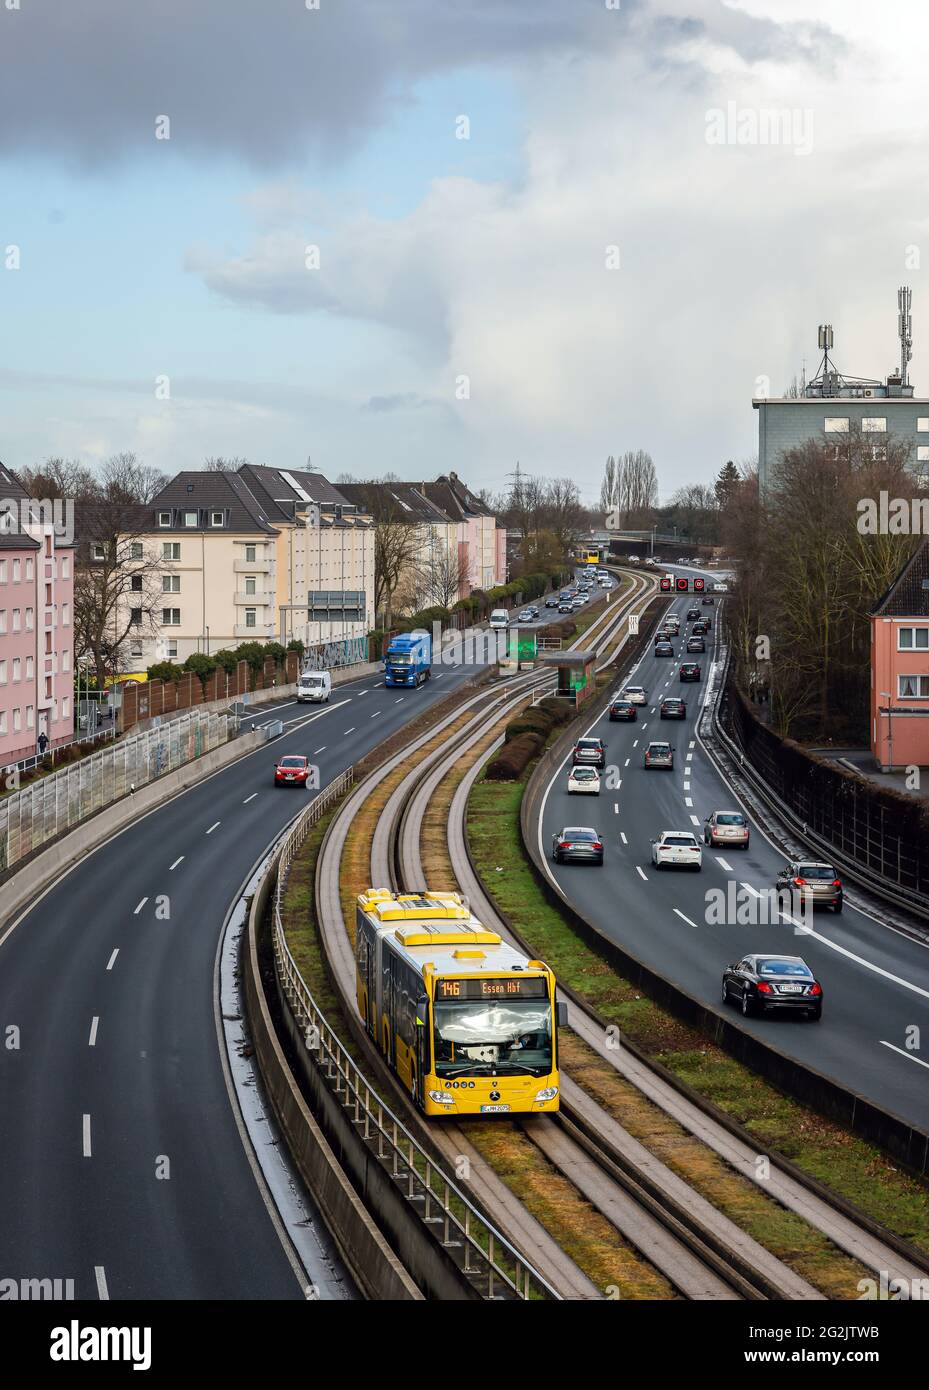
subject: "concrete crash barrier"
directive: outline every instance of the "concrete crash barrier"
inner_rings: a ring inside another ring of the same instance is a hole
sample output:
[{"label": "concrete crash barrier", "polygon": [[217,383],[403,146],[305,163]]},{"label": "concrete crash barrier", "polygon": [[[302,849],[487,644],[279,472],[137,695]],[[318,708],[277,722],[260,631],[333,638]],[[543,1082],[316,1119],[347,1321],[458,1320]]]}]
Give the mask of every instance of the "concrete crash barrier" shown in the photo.
[{"label": "concrete crash barrier", "polygon": [[[321,1213],[347,1267],[368,1299],[377,1301],[422,1300],[423,1296],[388,1244],[344,1172],[340,1162],[309,1107],[284,1055],[269,1011],[262,984],[258,954],[258,934],[276,878],[276,868],[266,873],[251,903],[242,970],[248,1025],[264,1085],[296,1166]],[[356,1138],[346,1121],[346,1142]]]}]

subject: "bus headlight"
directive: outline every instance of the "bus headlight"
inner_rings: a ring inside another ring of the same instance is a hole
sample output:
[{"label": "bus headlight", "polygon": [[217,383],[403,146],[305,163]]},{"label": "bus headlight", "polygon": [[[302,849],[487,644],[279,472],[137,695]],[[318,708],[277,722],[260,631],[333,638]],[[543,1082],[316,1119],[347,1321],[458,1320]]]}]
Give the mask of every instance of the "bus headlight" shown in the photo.
[{"label": "bus headlight", "polygon": [[555,1098],[558,1094],[558,1088],[554,1086],[544,1088],[538,1092],[535,1097],[535,1103],[542,1103],[547,1102]]},{"label": "bus headlight", "polygon": [[430,1090],[428,1093],[429,1098],[436,1103],[448,1105],[452,1105],[455,1103],[453,1097],[445,1092],[441,1091]]}]

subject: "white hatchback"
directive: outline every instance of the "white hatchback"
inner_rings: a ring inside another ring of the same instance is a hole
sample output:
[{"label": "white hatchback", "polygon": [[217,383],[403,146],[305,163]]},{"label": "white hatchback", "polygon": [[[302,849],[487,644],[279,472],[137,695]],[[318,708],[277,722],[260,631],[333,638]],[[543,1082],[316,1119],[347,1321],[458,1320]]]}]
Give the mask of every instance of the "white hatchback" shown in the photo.
[{"label": "white hatchback", "polygon": [[573,765],[568,773],[567,789],[568,793],[599,794],[601,789],[601,778],[599,770],[595,767],[588,765]]},{"label": "white hatchback", "polygon": [[686,831],[675,831],[665,830],[652,842],[652,863],[656,868],[675,867],[689,868],[699,871],[702,866],[702,848],[693,833]]}]

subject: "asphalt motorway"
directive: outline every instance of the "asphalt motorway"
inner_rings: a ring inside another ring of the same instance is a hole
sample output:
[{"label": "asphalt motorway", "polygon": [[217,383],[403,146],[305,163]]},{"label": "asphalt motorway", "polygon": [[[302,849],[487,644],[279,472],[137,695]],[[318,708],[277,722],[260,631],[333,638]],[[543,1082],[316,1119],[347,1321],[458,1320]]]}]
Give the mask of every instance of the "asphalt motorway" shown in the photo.
[{"label": "asphalt motorway", "polygon": [[285,734],[146,816],[81,862],[43,897],[0,944],[0,1097],[0,1278],[72,1278],[77,1299],[301,1299],[305,1291],[256,1184],[225,1083],[214,1018],[214,963],[226,915],[251,871],[286,824],[309,802],[307,791],[273,786],[273,767],[283,753],[307,753],[325,783],[476,673],[475,666],[435,666],[432,679],[418,690],[386,689],[378,675],[334,688],[327,706],[287,703],[255,714],[255,720],[284,719]]},{"label": "asphalt motorway", "polygon": [[[847,888],[843,914],[818,910],[811,924],[784,920],[738,925],[747,916],[761,917],[760,891],[771,889],[785,859],[750,818],[751,842],[748,851],[704,847],[702,872],[653,868],[650,841],[663,830],[693,830],[702,844],[703,819],[715,809],[743,809],[700,744],[696,728],[716,639],[716,607],[701,610],[714,618],[705,655],[685,653],[686,613],[695,596],[683,595],[668,602],[681,616],[681,636],[673,641],[675,658],[655,658],[650,648],[634,671],[616,682],[617,693],[625,683],[644,685],[650,697],[635,723],[609,723],[606,713],[583,732],[603,737],[616,786],[595,796],[567,795],[567,764],[554,775],[543,809],[540,839],[549,872],[568,897],[601,931],[682,988],[721,1011],[721,975],[726,965],[755,950],[802,955],[824,985],[823,1021],[783,1017],[743,1018],[729,1005],[725,1014],[784,1053],[804,1062],[923,1129],[929,1127],[929,1060],[907,1046],[909,1030],[915,1026],[929,1038],[929,948],[880,921],[880,908]],[[569,826],[595,826],[605,841],[605,865],[555,865],[551,858],[552,834]],[[673,771],[644,770],[643,750],[650,739],[666,739],[676,748]],[[717,925],[709,919],[707,894],[711,889],[736,892],[736,912]],[[659,701],[665,695],[683,696],[687,702],[687,721],[660,720]],[[701,684],[679,682],[681,660],[701,662]],[[676,573],[693,575],[696,571],[674,567]]]}]

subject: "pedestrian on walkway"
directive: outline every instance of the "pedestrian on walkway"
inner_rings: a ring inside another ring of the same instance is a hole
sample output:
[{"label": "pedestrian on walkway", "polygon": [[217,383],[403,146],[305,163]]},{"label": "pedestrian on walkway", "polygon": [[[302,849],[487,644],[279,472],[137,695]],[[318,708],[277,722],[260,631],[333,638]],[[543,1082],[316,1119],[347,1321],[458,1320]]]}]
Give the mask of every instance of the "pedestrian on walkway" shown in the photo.
[{"label": "pedestrian on walkway", "polygon": [[37,740],[39,752],[41,756],[44,756],[49,742],[47,735],[44,730],[39,735]]}]

